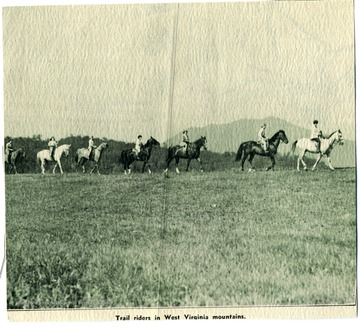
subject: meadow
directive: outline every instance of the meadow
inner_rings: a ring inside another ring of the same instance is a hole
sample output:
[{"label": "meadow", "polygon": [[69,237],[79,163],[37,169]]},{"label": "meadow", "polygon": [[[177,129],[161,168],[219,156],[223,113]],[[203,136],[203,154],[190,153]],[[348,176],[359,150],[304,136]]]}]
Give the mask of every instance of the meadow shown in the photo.
[{"label": "meadow", "polygon": [[278,169],[273,172],[240,172],[239,167],[218,171],[199,172],[195,163],[192,172],[175,175],[173,167],[168,179],[158,171],[152,175],[136,173],[126,177],[122,174],[88,175],[74,173],[51,175],[29,174],[5,175],[6,213],[7,299],[9,309],[107,307],[136,307],[274,305],[347,304],[355,302],[356,270],[356,179],[355,168],[339,169],[333,172],[321,167],[315,172],[297,172],[293,169]]}]

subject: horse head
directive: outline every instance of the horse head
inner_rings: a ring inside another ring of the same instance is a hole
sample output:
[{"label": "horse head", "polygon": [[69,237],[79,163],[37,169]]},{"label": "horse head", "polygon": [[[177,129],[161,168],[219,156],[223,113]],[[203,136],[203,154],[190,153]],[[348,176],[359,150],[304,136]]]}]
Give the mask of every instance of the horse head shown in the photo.
[{"label": "horse head", "polygon": [[27,157],[26,156],[26,152],[24,148],[22,147],[19,148],[19,153],[22,157],[23,158]]},{"label": "horse head", "polygon": [[201,136],[200,141],[201,139],[201,146],[205,149],[203,150],[207,150],[206,144],[207,142],[206,136]]},{"label": "horse head", "polygon": [[69,154],[69,150],[71,146],[71,144],[69,145],[65,145],[64,148],[64,154],[67,158]]},{"label": "horse head", "polygon": [[108,143],[104,142],[105,143],[100,144],[96,149],[99,151],[105,150],[109,148]]},{"label": "horse head", "polygon": [[286,135],[284,131],[285,130],[280,130],[278,133],[278,135],[281,141],[283,141],[286,145],[288,142],[288,140]]},{"label": "horse head", "polygon": [[150,144],[156,147],[160,147],[160,143],[154,138],[151,136],[148,142],[152,143]]},{"label": "horse head", "polygon": [[336,131],[330,134],[331,135],[325,138],[326,139],[331,143],[329,144],[336,144],[343,145],[343,136],[341,131],[340,129]]},{"label": "horse head", "polygon": [[158,147],[160,147],[160,143],[155,139],[151,136],[144,145],[145,148],[148,148],[153,146]]},{"label": "horse head", "polygon": [[271,143],[275,145],[277,147],[279,145],[280,141],[283,141],[286,145],[288,142],[288,140],[286,135],[284,131],[285,130],[280,130],[274,134],[269,140],[269,143]]},{"label": "horse head", "polygon": [[337,142],[340,143],[338,144],[342,146],[344,144],[343,140],[343,136],[341,131],[340,128],[337,132]]}]

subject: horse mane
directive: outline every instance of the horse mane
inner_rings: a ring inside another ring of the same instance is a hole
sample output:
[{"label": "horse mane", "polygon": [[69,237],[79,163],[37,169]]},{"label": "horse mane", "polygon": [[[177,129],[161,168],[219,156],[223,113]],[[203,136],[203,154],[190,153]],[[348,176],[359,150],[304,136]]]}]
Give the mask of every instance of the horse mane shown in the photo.
[{"label": "horse mane", "polygon": [[154,145],[154,143],[157,144],[155,143],[159,144],[159,143],[156,139],[151,136],[143,146],[145,148],[150,147],[150,145]]},{"label": "horse mane", "polygon": [[333,132],[328,136],[323,138],[325,139],[327,139],[331,138],[331,135],[332,137],[335,133],[339,132],[342,133],[340,132],[342,131],[338,130]]},{"label": "horse mane", "polygon": [[201,137],[193,142],[193,143],[197,145],[205,139],[206,139],[206,137],[202,137],[201,135]]},{"label": "horse mane", "polygon": [[106,147],[107,143],[108,142],[104,142],[100,144],[97,148],[99,148],[102,147],[100,148]]},{"label": "horse mane", "polygon": [[147,140],[147,142],[142,146],[146,147],[149,147],[150,146],[150,142],[151,138]]},{"label": "horse mane", "polygon": [[282,133],[285,134],[284,130],[280,130],[274,134],[269,140],[269,142],[273,142],[278,136],[281,132]]}]

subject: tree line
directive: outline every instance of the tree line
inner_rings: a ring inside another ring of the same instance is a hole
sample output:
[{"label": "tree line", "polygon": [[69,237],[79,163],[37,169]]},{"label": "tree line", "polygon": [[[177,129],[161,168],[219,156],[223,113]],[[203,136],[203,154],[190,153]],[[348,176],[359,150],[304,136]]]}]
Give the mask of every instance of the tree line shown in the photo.
[{"label": "tree line", "polygon": [[[12,138],[13,149],[17,149],[22,146],[26,152],[26,156],[17,168],[19,173],[40,173],[40,167],[36,160],[36,153],[47,148],[48,140],[42,139],[41,135],[35,135],[32,137],[22,137]],[[94,138],[94,144],[99,145],[103,142],[107,142],[109,146],[109,150],[105,151],[100,164],[100,171],[104,174],[123,173],[123,166],[120,162],[120,154],[122,150],[133,148],[135,144],[104,138]],[[221,154],[209,151],[202,150],[201,158],[205,171],[225,170],[234,168],[235,169],[240,168],[240,163],[235,161],[235,152],[231,152],[227,151]],[[68,157],[63,157],[61,161],[65,173],[69,173],[82,172],[81,168],[76,166],[75,157],[75,153],[78,148],[87,148],[88,144],[88,136],[71,136],[63,138],[58,141],[58,145],[67,144],[71,144],[70,153]],[[153,148],[152,154],[150,160],[151,168],[153,172],[162,172],[166,166],[166,158],[168,149],[164,144],[159,148]],[[287,167],[292,169],[296,165],[296,160],[293,156],[277,154],[276,159],[276,168]],[[255,157],[254,162],[257,168],[261,169],[269,164],[269,158],[261,157]],[[132,163],[132,172],[141,172],[143,163],[139,161]],[[196,160],[192,160],[190,166],[190,170],[200,170],[199,166]],[[180,159],[179,170],[184,171],[186,167],[186,160]],[[175,159],[170,166],[170,170],[175,171]],[[52,169],[52,163],[49,163],[46,170]],[[9,137],[5,137],[5,142],[8,141]]]}]

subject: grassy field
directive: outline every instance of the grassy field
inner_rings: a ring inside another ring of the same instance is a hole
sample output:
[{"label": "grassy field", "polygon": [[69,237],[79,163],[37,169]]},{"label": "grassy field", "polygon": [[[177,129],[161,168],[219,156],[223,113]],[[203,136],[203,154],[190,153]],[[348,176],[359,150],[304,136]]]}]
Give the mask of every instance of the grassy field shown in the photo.
[{"label": "grassy field", "polygon": [[337,304],[354,303],[356,274],[356,183],[355,169],[340,169],[334,172],[324,169],[313,172],[298,172],[291,170],[270,172],[242,173],[237,169],[201,173],[195,170],[178,176],[173,173],[166,179],[162,174],[104,175],[84,175],[78,174],[52,175],[28,174],[6,177],[6,196],[8,308],[44,308],[182,306],[278,305]]}]

